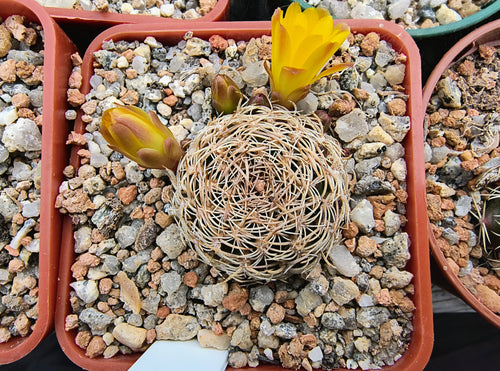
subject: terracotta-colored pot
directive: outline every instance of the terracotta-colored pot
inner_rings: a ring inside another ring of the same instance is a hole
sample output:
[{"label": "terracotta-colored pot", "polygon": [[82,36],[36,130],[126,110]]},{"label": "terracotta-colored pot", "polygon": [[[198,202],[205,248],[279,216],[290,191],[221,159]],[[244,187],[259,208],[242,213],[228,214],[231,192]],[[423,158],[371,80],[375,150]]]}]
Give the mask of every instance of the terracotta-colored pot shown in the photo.
[{"label": "terracotta-colored pot", "polygon": [[0,345],[0,364],[10,363],[21,358],[33,350],[47,334],[53,330],[53,318],[56,300],[56,287],[62,224],[61,214],[55,209],[54,204],[60,183],[63,177],[61,172],[66,164],[67,155],[65,142],[67,137],[68,129],[64,114],[67,107],[65,95],[59,94],[67,89],[67,83],[71,70],[70,55],[76,51],[76,47],[60,28],[50,17],[43,7],[33,0],[2,0],[0,11],[0,15],[4,20],[7,16],[18,14],[42,26],[45,34],[43,98],[42,155],[40,226],[39,276],[38,285],[39,289],[38,306],[39,315],[33,330],[28,337],[15,337],[7,342]]},{"label": "terracotta-colored pot", "polygon": [[[483,44],[496,45],[500,45],[500,20],[496,20],[481,27],[470,33],[458,42],[447,52],[436,66],[427,81],[423,91],[424,109],[430,100],[435,88],[443,73],[445,71],[456,62],[477,50],[477,46]],[[500,316],[494,313],[479,301],[462,283],[450,268],[443,253],[438,245],[434,235],[430,229],[430,221],[429,224],[429,235],[431,252],[441,271],[445,277],[460,296],[481,315],[491,323],[500,328]]]},{"label": "terracotta-colored pot", "polygon": [[[414,328],[408,350],[392,367],[385,367],[386,370],[422,370],[431,355],[433,341],[432,308],[425,201],[425,189],[423,151],[423,131],[422,127],[423,113],[421,100],[420,56],[413,39],[400,27],[390,22],[369,20],[346,20],[352,32],[357,33],[378,32],[381,38],[390,42],[396,51],[404,53],[407,57],[406,74],[403,84],[409,97],[407,104],[407,114],[411,117],[412,127],[404,142],[406,150],[405,158],[408,169],[407,187],[408,197],[406,230],[411,240],[411,257],[406,268],[414,274],[413,283],[416,290],[413,298],[416,308],[413,319]],[[58,303],[56,311],[56,330],[59,342],[63,350],[72,361],[85,369],[100,370],[127,370],[141,354],[119,355],[109,359],[91,359],[85,356],[85,351],[75,344],[76,330],[65,332],[65,317],[71,313],[69,284],[73,281],[70,269],[75,260],[72,221],[67,217],[64,221],[60,271],[58,286]],[[185,25],[181,26],[174,25],[166,29],[163,24],[152,25],[118,26],[108,29],[97,37],[88,48],[84,58],[82,73],[84,82],[83,93],[89,92],[89,78],[93,74],[92,67],[93,53],[101,48],[101,44],[106,40],[142,40],[147,36],[152,35],[159,41],[165,44],[175,44],[182,39],[187,29]],[[207,40],[211,35],[216,34],[236,40],[247,40],[264,35],[270,35],[271,26],[270,22],[230,22],[204,23],[198,22],[189,25],[189,30],[193,31],[193,35]],[[72,151],[71,164],[78,166],[77,148]],[[283,368],[276,366],[260,365],[259,370],[278,370]],[[85,126],[78,120],[74,130],[83,132]]]},{"label": "terracotta-colored pot", "polygon": [[[158,23],[163,21],[168,22],[192,22],[189,20],[182,20],[146,15],[140,15],[92,11],[46,7],[49,14],[59,23],[75,25],[73,24],[100,26],[108,26],[117,25],[125,23]],[[229,19],[229,0],[218,0],[214,8],[205,15],[192,21],[221,21]]]},{"label": "terracotta-colored pot", "polygon": [[[407,73],[403,84],[409,97],[407,107],[413,123],[412,128],[405,141],[408,171],[407,190],[409,195],[407,211],[408,222],[405,228],[411,239],[411,258],[407,267],[414,275],[415,294],[413,300],[417,308],[413,319],[414,331],[407,351],[395,366],[386,369],[414,370],[423,369],[429,358],[432,348],[432,317],[429,263],[427,249],[428,244],[424,197],[425,193],[424,170],[422,140],[423,141],[420,69],[420,60],[417,48],[409,35],[393,23],[383,21],[347,20],[354,33],[377,32],[397,50],[407,55]],[[71,221],[68,217],[64,223],[60,276],[58,291],[58,304],[56,314],[56,330],[61,347],[71,360],[82,367],[95,370],[114,369],[119,370],[129,368],[141,354],[115,356],[110,359],[91,359],[85,356],[85,351],[75,344],[75,331],[65,332],[64,327],[66,316],[72,312],[69,302],[70,289],[69,284],[72,280],[70,268],[76,259],[73,250],[73,231]],[[109,29],[97,37],[88,48],[84,58],[84,66],[82,73],[84,80],[83,93],[89,92],[89,79],[92,74],[92,54],[99,49],[104,40],[141,40],[150,35],[165,44],[174,44],[183,38],[186,30],[185,25],[171,25],[167,31],[163,25],[151,25],[119,26]],[[219,34],[226,38],[244,40],[270,33],[270,22],[214,23],[201,23],[189,24],[195,36],[207,39],[214,34]],[[77,149],[73,149],[71,163],[78,167]],[[78,120],[75,131],[83,132],[85,126]],[[261,370],[281,369],[275,366],[261,365]]]}]

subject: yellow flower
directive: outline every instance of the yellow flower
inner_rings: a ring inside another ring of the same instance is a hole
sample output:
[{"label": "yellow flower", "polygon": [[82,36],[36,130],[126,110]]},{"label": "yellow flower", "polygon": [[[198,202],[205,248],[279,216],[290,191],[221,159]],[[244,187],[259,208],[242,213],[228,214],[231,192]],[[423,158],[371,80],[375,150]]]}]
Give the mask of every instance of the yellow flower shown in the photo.
[{"label": "yellow flower", "polygon": [[100,132],[108,143],[110,148],[120,153],[144,167],[161,169],[168,168],[175,171],[183,153],[182,149],[170,130],[166,126],[162,124],[155,112],[151,111],[148,114],[139,108],[130,106],[110,108],[104,112],[101,123]]},{"label": "yellow flower", "polygon": [[302,12],[298,2],[293,2],[288,8],[285,17],[281,9],[277,8],[272,17],[272,51],[271,66],[265,65],[271,80],[271,89],[273,100],[288,108],[292,108],[293,104],[304,98],[309,91],[311,84],[322,77],[339,71],[351,65],[349,64],[339,64],[319,73],[351,32],[349,28],[344,22],[335,24],[327,9],[319,8],[309,8]]}]

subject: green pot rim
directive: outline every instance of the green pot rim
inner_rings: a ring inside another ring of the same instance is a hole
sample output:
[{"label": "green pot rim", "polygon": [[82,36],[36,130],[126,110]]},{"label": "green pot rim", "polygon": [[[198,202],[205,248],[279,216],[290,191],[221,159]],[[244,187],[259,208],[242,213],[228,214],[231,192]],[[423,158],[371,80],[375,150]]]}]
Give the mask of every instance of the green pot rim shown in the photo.
[{"label": "green pot rim", "polygon": [[[459,21],[448,24],[430,28],[418,29],[412,29],[406,30],[414,39],[422,39],[441,36],[462,30],[472,26],[488,18],[500,10],[500,0],[494,0],[478,12]],[[311,6],[303,0],[293,0],[299,3],[303,9],[310,8]]]}]

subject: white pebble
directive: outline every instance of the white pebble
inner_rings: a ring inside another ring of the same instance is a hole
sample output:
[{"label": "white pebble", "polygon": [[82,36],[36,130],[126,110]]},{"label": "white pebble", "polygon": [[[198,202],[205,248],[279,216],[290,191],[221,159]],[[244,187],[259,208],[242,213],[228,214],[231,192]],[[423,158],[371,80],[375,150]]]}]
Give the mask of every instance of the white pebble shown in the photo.
[{"label": "white pebble", "polygon": [[157,41],[153,36],[148,36],[144,41],[144,43],[152,48],[158,48],[162,46],[162,44]]},{"label": "white pebble", "polygon": [[323,354],[321,348],[318,346],[316,346],[316,347],[310,350],[308,354],[309,359],[314,362],[318,362],[322,360],[323,358]]},{"label": "white pebble", "polygon": [[334,265],[337,271],[343,275],[349,277],[353,277],[361,272],[361,268],[355,260],[347,248],[343,245],[336,245],[330,250],[329,257],[330,260]]},{"label": "white pebble", "polygon": [[129,67],[129,63],[126,57],[122,56],[117,59],[117,67],[120,68],[127,68]]},{"label": "white pebble", "polygon": [[0,112],[0,126],[3,126],[8,125],[16,121],[18,117],[17,112],[17,108],[13,106],[9,106],[5,108]]},{"label": "white pebble", "polygon": [[369,307],[374,305],[374,301],[372,296],[366,294],[362,294],[357,301],[360,307]]},{"label": "white pebble", "polygon": [[393,2],[388,6],[388,13],[390,17],[390,18],[394,20],[402,17],[407,9],[410,7],[410,0],[399,0],[395,1],[391,1]]},{"label": "white pebble", "polygon": [[180,142],[184,139],[186,138],[189,133],[181,124],[179,124],[169,127],[169,128],[172,133],[177,141]]},{"label": "white pebble", "polygon": [[462,18],[459,13],[451,9],[447,6],[444,3],[436,12],[436,18],[440,24],[447,24],[451,23],[456,22],[462,19]]},{"label": "white pebble", "polygon": [[273,353],[271,349],[267,348],[265,349],[264,350],[264,354],[270,361],[274,360]]},{"label": "white pebble", "polygon": [[65,112],[65,116],[66,120],[75,120],[77,116],[77,114],[75,110],[68,110]]},{"label": "white pebble", "polygon": [[19,151],[23,152],[32,151],[41,151],[42,140],[40,131],[35,122],[29,119],[21,118],[15,122],[5,127],[2,138],[4,145],[10,152]]},{"label": "white pebble", "polygon": [[363,233],[368,233],[374,228],[375,224],[375,220],[373,214],[373,207],[371,203],[367,200],[363,200],[358,203],[351,213],[351,219]]},{"label": "white pebble", "polygon": [[391,167],[391,171],[395,177],[398,181],[402,182],[406,180],[407,172],[406,164],[405,159],[401,158],[397,160],[392,163]]},{"label": "white pebble", "polygon": [[190,118],[185,118],[180,121],[180,125],[182,125],[187,131],[191,131],[191,129],[193,125],[193,120],[189,119]]},{"label": "white pebble", "polygon": [[10,244],[11,248],[16,249],[20,248],[21,241],[22,239],[28,235],[28,234],[36,224],[35,220],[31,219],[27,219],[24,223],[23,227],[17,231],[17,233],[11,241]]},{"label": "white pebble", "polygon": [[96,281],[90,280],[85,280],[81,281],[75,281],[69,285],[74,289],[77,296],[87,304],[93,303],[97,299],[99,295],[99,291],[98,290]]},{"label": "white pebble", "polygon": [[134,10],[134,9],[131,4],[127,3],[123,3],[121,7],[121,13],[126,14],[131,14]]},{"label": "white pebble", "polygon": [[149,8],[147,13],[152,16],[160,17],[161,16],[161,12],[159,8],[157,7],[151,7],[153,8]]},{"label": "white pebble", "polygon": [[160,115],[166,118],[170,117],[172,113],[172,108],[168,105],[162,102],[159,102],[157,105],[157,110]]},{"label": "white pebble", "polygon": [[160,8],[160,15],[164,17],[172,17],[174,13],[175,9],[174,5],[172,4],[163,4]]},{"label": "white pebble", "polygon": [[31,202],[29,201],[25,201],[21,202],[22,208],[22,213],[23,217],[29,218],[34,217],[38,217],[40,214],[40,200],[35,200]]},{"label": "white pebble", "polygon": [[39,253],[40,240],[38,239],[33,239],[25,248],[26,250],[32,253]]}]

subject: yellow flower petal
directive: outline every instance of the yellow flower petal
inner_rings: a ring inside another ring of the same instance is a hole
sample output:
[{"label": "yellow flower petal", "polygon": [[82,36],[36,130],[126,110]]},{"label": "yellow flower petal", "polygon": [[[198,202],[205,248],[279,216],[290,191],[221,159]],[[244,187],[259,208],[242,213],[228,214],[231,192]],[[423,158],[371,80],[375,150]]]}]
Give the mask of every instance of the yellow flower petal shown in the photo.
[{"label": "yellow flower petal", "polygon": [[341,63],[325,70],[317,76],[317,80],[325,76],[344,70],[345,68],[352,67],[353,65],[353,63]]},{"label": "yellow flower petal", "polygon": [[[271,66],[265,66],[270,76],[272,97],[278,97],[279,103],[288,107],[293,106],[292,102],[296,102],[304,97],[312,83],[329,72],[337,71],[345,65],[339,65],[324,72],[320,73],[328,61],[348,36],[350,31],[348,26],[342,23],[335,24],[331,16],[325,8],[309,8],[303,11],[298,3],[294,2],[288,8],[285,16],[279,7],[272,16],[272,53]],[[291,100],[288,104],[286,100]]]}]

